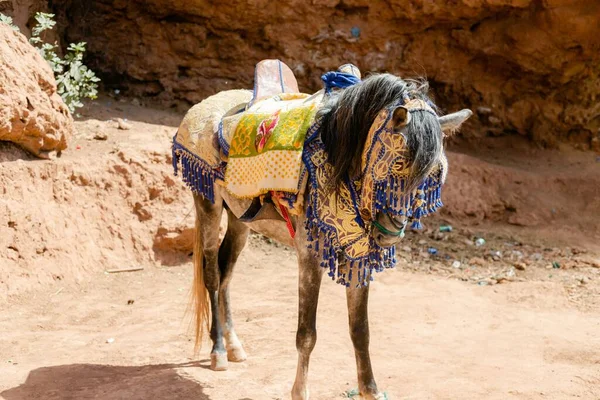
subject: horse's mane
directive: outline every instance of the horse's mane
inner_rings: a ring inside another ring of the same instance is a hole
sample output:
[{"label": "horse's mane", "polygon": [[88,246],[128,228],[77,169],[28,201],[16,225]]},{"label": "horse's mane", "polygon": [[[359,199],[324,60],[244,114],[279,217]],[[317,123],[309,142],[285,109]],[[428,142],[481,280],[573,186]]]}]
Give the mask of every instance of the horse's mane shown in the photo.
[{"label": "horse's mane", "polygon": [[[345,89],[331,94],[319,113],[321,120],[321,137],[328,155],[328,159],[334,169],[330,184],[337,188],[345,177],[357,178],[360,173],[361,157],[369,130],[379,112],[385,108],[399,102],[407,95],[411,99],[421,99],[429,102],[427,80],[403,80],[391,74],[376,74],[370,76],[361,82]],[[443,136],[437,117],[428,111],[415,110],[410,112],[412,117],[405,131],[412,170],[410,184],[421,182],[434,164],[439,160],[442,149]]]}]

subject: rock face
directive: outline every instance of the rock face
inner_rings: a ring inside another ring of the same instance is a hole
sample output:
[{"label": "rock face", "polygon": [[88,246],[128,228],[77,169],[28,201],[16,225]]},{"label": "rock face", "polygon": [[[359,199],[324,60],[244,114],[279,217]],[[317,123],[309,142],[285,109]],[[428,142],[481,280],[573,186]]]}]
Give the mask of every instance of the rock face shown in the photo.
[{"label": "rock face", "polygon": [[220,90],[231,88],[248,88],[252,85],[254,63],[265,58],[280,58],[295,70],[303,91],[312,91],[321,87],[319,75],[346,62],[356,63],[363,71],[389,71],[404,76],[428,76],[438,103],[448,111],[470,106],[478,114],[462,129],[465,136],[519,133],[545,145],[569,140],[587,148],[597,143],[600,124],[600,78],[600,2],[584,0],[461,0],[450,2],[379,0],[294,0],[283,2],[255,1],[215,2],[203,0],[92,0],[85,2],[61,0],[53,2],[68,41],[87,41],[93,68],[102,73],[105,82],[135,95],[152,96],[166,104],[179,102],[194,103]]},{"label": "rock face", "polygon": [[52,151],[60,152],[67,147],[67,141],[73,133],[73,120],[57,91],[56,84],[52,70],[48,64],[28,42],[24,35],[14,31],[4,24],[0,24],[0,140],[13,142],[37,156],[44,158]]}]

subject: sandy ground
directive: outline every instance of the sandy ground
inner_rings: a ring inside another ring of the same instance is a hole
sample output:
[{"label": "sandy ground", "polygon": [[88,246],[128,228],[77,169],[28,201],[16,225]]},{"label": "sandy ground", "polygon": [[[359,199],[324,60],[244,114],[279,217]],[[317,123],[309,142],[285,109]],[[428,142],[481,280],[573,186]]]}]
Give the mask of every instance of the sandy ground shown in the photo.
[{"label": "sandy ground", "polygon": [[[191,271],[191,264],[119,274],[96,274],[89,284],[63,286],[17,298],[0,313],[0,397],[9,400],[40,399],[288,399],[295,371],[296,279],[295,257],[289,249],[269,245],[254,237],[241,258],[232,291],[237,329],[249,355],[247,363],[231,364],[228,372],[210,372],[206,345],[198,359],[193,356],[185,315]],[[371,313],[373,363],[380,386],[394,399],[599,399],[600,391],[600,313],[579,311],[569,302],[562,284],[549,282],[518,282],[507,285],[479,286],[434,276],[395,270],[382,274],[372,288]],[[311,365],[310,381],[314,399],[331,399],[356,386],[354,359],[347,329],[344,290],[328,280],[324,281],[318,321],[319,338]]]},{"label": "sandy ground", "polygon": [[[49,399],[167,399],[256,400],[289,398],[296,365],[295,341],[297,268],[293,251],[254,235],[241,257],[231,290],[238,333],[250,357],[245,363],[231,365],[226,373],[209,371],[208,345],[195,357],[185,314],[192,273],[188,254],[191,243],[191,200],[180,182],[172,180],[167,144],[181,115],[105,99],[86,109],[71,150],[58,161],[22,161],[12,152],[2,163],[0,177],[10,196],[2,209],[9,222],[0,224],[0,244],[9,248],[0,257],[0,312],[0,398],[8,400]],[[555,162],[533,169],[523,162],[534,154],[511,149],[509,157],[498,160],[475,159],[466,148],[463,155],[451,155],[457,167],[449,197],[459,200],[462,191],[479,194],[475,204],[449,202],[444,214],[428,222],[426,231],[410,235],[399,247],[400,267],[377,277],[371,298],[372,357],[378,385],[394,399],[600,399],[600,267],[597,251],[598,166],[586,153],[573,153],[566,168]],[[313,355],[310,374],[312,399],[335,399],[356,386],[354,357],[348,331],[343,288],[325,278],[319,311],[319,339]],[[104,273],[107,268],[141,265],[144,271],[116,274]],[[537,198],[515,190],[524,185],[519,178],[538,189]],[[128,118],[130,130],[118,130],[114,117]],[[454,232],[440,234],[438,226],[450,222]],[[535,156],[555,160],[554,153],[535,150]],[[544,215],[555,207],[557,214],[544,224]],[[486,237],[485,246],[474,246],[475,238]],[[93,139],[98,132],[107,134],[107,141]],[[573,219],[570,230],[559,229]],[[571,190],[582,205],[572,202]],[[43,221],[53,215],[52,225]]]}]

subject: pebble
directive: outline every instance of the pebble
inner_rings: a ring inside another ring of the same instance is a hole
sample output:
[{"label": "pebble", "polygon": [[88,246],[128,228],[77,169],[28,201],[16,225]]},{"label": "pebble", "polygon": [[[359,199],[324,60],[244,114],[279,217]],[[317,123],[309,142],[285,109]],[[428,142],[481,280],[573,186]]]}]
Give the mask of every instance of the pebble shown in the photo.
[{"label": "pebble", "polygon": [[541,253],[535,253],[531,255],[530,258],[535,261],[539,261],[543,259],[543,257]]},{"label": "pebble", "polygon": [[477,246],[481,246],[485,245],[486,242],[485,239],[481,238],[477,238],[475,242],[476,247]]},{"label": "pebble", "polygon": [[433,239],[439,241],[443,240],[445,237],[446,236],[442,233],[438,232],[434,232],[433,235]]},{"label": "pebble", "polygon": [[523,257],[524,256],[522,252],[517,250],[513,250],[511,253],[511,258],[519,260],[521,260]]},{"label": "pebble", "polygon": [[110,344],[114,342],[116,340],[113,338],[108,338],[106,341],[106,343]]},{"label": "pebble", "polygon": [[432,247],[428,248],[428,253],[432,255],[436,255],[438,252],[439,251],[435,248]]},{"label": "pebble", "polygon": [[127,123],[124,119],[118,118],[117,119],[118,129],[124,130],[128,130],[131,129],[131,124]]},{"label": "pebble", "polygon": [[600,259],[591,257],[592,256],[579,256],[581,257],[577,257],[577,261],[581,262],[582,263],[587,264],[595,268],[600,268]]},{"label": "pebble", "polygon": [[457,269],[461,267],[461,262],[456,260],[452,263],[452,268],[453,268]]},{"label": "pebble", "polygon": [[526,264],[522,262],[517,262],[514,264],[514,268],[515,268],[522,271],[526,270]]},{"label": "pebble", "polygon": [[472,265],[480,266],[484,266],[486,262],[485,261],[483,258],[479,257],[474,257],[469,260],[469,264]]},{"label": "pebble", "polygon": [[102,132],[98,132],[92,137],[96,140],[101,140],[103,141],[108,139],[108,135],[106,133]]}]

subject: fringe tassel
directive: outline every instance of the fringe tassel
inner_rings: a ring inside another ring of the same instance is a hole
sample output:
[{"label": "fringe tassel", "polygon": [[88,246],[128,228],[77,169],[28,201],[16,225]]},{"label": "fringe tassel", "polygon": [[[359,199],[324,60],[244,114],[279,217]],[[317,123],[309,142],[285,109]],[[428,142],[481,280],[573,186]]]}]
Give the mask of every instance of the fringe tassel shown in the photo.
[{"label": "fringe tassel", "polygon": [[[373,274],[395,266],[396,262],[395,253],[395,247],[383,248],[376,244],[373,238],[369,238],[369,250],[367,254],[355,259],[349,257],[339,243],[338,234],[335,229],[321,220],[319,215],[317,169],[310,158],[313,153],[321,148],[322,144],[319,140],[305,144],[305,151],[303,155],[303,159],[309,171],[308,196],[306,207],[305,227],[308,235],[309,248],[320,256],[320,266],[328,271],[328,276],[338,283],[347,287],[354,283],[359,287],[367,286],[374,278]],[[356,212],[359,216],[358,209],[358,201],[357,192],[352,183],[347,180]],[[387,198],[385,193],[381,198],[381,204],[387,203]],[[397,202],[401,200],[395,195],[391,197]],[[361,219],[360,224],[364,225]]]},{"label": "fringe tassel", "polygon": [[198,157],[176,141],[174,136],[173,141],[172,153],[174,173],[176,177],[180,171],[182,179],[185,183],[195,194],[199,194],[214,204],[214,189],[215,181],[220,175],[220,173],[203,160]]},{"label": "fringe tassel", "polygon": [[[306,218],[305,225],[308,235],[309,247],[320,256],[320,266],[328,271],[328,276],[339,284],[349,287],[353,282],[358,287],[364,287],[374,280],[374,274],[396,266],[396,258],[395,247],[385,248],[378,246],[371,237],[370,242],[370,249],[367,255],[356,259],[353,259],[347,256],[337,241],[337,234],[329,227],[323,224],[318,219]],[[340,260],[344,261],[344,264],[340,266]]]},{"label": "fringe tassel", "polygon": [[372,215],[372,219],[376,218],[377,212],[384,212],[391,215],[402,216],[408,217],[412,229],[422,229],[421,219],[426,216],[437,211],[443,204],[441,200],[441,180],[443,171],[440,170],[432,176],[427,177],[423,183],[417,188],[416,193],[407,194],[399,197],[399,194],[403,193],[406,186],[406,180],[392,176],[386,180],[377,182],[374,188],[374,197]]}]

